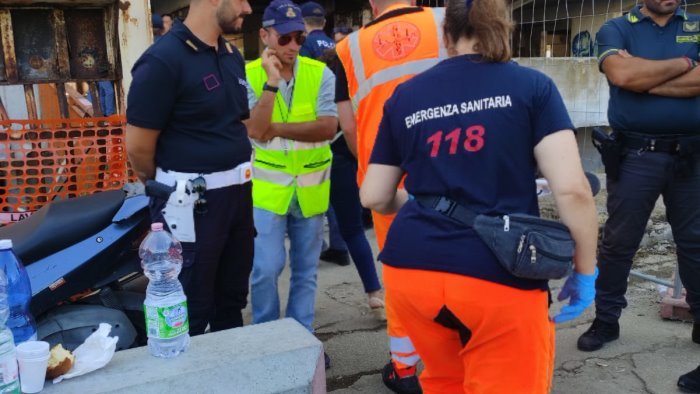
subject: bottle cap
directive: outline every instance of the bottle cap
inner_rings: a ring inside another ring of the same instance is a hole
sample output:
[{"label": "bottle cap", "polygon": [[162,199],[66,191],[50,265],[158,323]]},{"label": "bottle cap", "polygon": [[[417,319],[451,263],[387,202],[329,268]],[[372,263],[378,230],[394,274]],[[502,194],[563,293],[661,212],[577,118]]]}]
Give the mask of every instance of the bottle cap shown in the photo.
[{"label": "bottle cap", "polygon": [[151,229],[153,231],[163,231],[163,223],[157,222],[153,223],[152,222]]},{"label": "bottle cap", "polygon": [[0,250],[2,250],[11,249],[13,246],[13,244],[11,239],[4,239],[0,240]]}]

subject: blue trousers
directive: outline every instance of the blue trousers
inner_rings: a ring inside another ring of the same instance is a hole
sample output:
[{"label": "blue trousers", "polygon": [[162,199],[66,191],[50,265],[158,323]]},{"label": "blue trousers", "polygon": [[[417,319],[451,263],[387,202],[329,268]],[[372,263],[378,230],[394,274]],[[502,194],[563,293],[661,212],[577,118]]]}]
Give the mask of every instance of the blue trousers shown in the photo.
[{"label": "blue trousers", "polygon": [[[277,320],[280,316],[280,302],[278,290],[278,279],[285,265],[287,254],[285,246],[285,236],[288,232],[290,243],[289,253],[291,273],[289,296],[285,316],[293,318],[313,333],[313,325],[317,280],[317,269],[322,245],[323,215],[318,215],[305,219],[296,207],[288,215],[279,215],[263,209],[255,208],[253,214],[257,235],[255,239],[255,249],[251,279],[251,303],[254,324]],[[297,203],[293,200],[292,205]]]},{"label": "blue trousers", "polygon": [[668,221],[672,228],[674,240],[677,246],[677,255],[681,279],[687,291],[687,300],[696,322],[700,322],[700,157],[696,155],[694,161],[690,161],[693,170],[691,174],[680,174],[678,170],[679,157],[671,154],[628,150],[623,156],[619,180],[607,180],[608,196],[607,207],[609,215],[599,253],[599,276],[596,283],[596,318],[606,322],[616,322],[627,305],[625,297],[628,276],[632,265],[632,260],[638,249],[652,211],[659,196],[663,196]]},{"label": "blue trousers", "polygon": [[362,211],[359,195],[359,191],[356,180],[357,166],[355,159],[342,154],[334,154],[333,163],[331,170],[331,194],[330,201],[337,219],[341,235],[344,239],[362,282],[366,293],[376,291],[381,289],[374,262],[372,251],[364,231]]},{"label": "blue trousers", "polygon": [[[253,242],[254,236],[253,217],[252,183],[205,191],[205,195],[208,205],[208,213],[194,215],[197,239],[195,243],[182,243],[183,266],[179,278],[187,297],[191,336],[203,334],[208,324],[212,332],[243,326],[242,310],[246,307],[249,288],[249,281],[253,260]],[[152,221],[166,223],[161,213],[167,201],[152,197],[150,201],[150,210]]]},{"label": "blue trousers", "polygon": [[326,214],[328,222],[329,232],[329,236],[328,249],[331,249],[344,252],[348,251],[346,242],[344,240],[341,234],[338,222],[332,204]]}]

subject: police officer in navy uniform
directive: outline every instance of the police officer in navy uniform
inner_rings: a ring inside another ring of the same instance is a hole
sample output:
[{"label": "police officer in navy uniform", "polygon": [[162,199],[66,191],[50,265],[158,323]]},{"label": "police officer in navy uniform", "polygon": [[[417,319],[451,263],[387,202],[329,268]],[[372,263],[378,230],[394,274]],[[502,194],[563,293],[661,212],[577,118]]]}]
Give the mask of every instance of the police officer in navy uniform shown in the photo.
[{"label": "police officer in navy uniform", "polygon": [[193,0],[185,23],[176,22],[171,31],[146,51],[133,67],[133,80],[128,97],[126,144],[132,168],[142,181],[154,180],[176,190],[168,197],[152,197],[150,206],[152,221],[164,221],[183,245],[183,268],[180,276],[188,301],[191,335],[203,334],[207,325],[214,331],[243,326],[241,311],[246,305],[250,273],[252,268],[254,235],[250,160],[252,151],[244,121],[249,117],[244,60],[236,48],[221,36],[239,31],[245,15],[252,13],[248,0],[227,0],[215,1]]},{"label": "police officer in navy uniform", "polygon": [[300,55],[316,59],[320,58],[326,50],[335,49],[335,41],[326,35],[323,30],[326,24],[325,13],[325,9],[319,4],[315,2],[307,2],[300,6],[307,34],[307,38],[305,42],[302,46],[299,53]]},{"label": "police officer in navy uniform", "polygon": [[[687,290],[687,300],[695,320],[692,337],[694,342],[700,343],[700,191],[700,69],[697,64],[700,48],[700,16],[687,14],[680,6],[681,0],[644,0],[626,15],[608,21],[597,34],[599,64],[610,85],[609,119],[616,141],[610,154],[603,153],[608,179],[608,219],[598,258],[600,274],[596,284],[596,317],[590,328],[579,338],[578,349],[585,351],[594,351],[619,337],[619,319],[623,308],[627,306],[625,295],[632,260],[638,248],[651,213],[659,196],[663,195],[668,220],[673,230],[681,278]],[[696,371],[695,390],[700,389],[700,371]]]}]

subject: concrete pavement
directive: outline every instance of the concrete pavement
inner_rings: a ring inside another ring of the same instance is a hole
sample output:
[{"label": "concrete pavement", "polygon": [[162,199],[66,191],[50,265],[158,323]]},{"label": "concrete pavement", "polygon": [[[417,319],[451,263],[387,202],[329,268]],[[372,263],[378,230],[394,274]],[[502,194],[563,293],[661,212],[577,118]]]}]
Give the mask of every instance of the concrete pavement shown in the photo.
[{"label": "concrete pavement", "polygon": [[[576,321],[559,326],[557,332],[557,348],[553,392],[563,394],[622,393],[644,393],[665,394],[679,392],[676,387],[678,376],[695,368],[700,362],[700,345],[693,343],[690,338],[691,324],[664,320],[659,317],[659,290],[657,285],[632,278],[628,293],[629,306],[623,313],[621,321],[621,338],[597,352],[586,353],[576,350],[576,341],[593,319],[593,307]],[[315,324],[317,337],[323,341],[326,351],[332,359],[332,367],[327,372],[327,391],[336,394],[365,393],[391,393],[382,385],[380,371],[389,358],[385,323],[375,319],[366,306],[366,298],[358,275],[353,265],[342,267],[322,261],[319,266],[318,281],[317,311]],[[675,265],[674,249],[661,251],[652,245],[638,254],[634,268],[668,279]],[[282,276],[280,293],[286,301],[289,273],[287,269]],[[551,282],[555,297],[564,281]],[[371,229],[367,234],[376,253],[376,243]],[[605,197],[603,193],[596,198],[601,212]],[[654,224],[664,218],[660,210],[654,217]],[[559,310],[561,303],[555,303],[552,308],[553,313]],[[381,264],[377,263],[377,268],[381,271]],[[522,362],[528,362],[525,355]]]}]

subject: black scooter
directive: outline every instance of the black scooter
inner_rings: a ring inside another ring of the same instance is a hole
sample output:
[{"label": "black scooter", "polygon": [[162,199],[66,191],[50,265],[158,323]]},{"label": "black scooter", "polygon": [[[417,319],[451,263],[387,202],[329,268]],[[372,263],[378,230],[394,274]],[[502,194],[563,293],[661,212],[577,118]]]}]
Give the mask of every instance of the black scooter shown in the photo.
[{"label": "black scooter", "polygon": [[15,251],[27,269],[33,293],[30,310],[37,321],[39,339],[47,341],[52,345],[59,343],[71,350],[78,346],[104,321],[112,325],[112,335],[119,336],[117,350],[146,344],[143,310],[145,282],[142,278],[138,248],[149,227],[148,199],[144,194],[126,198],[125,191],[115,190],[50,203],[22,221],[0,229],[0,239],[12,239]]}]

